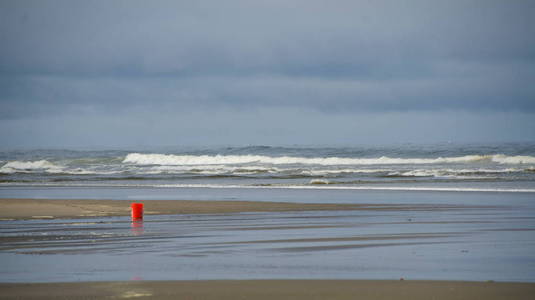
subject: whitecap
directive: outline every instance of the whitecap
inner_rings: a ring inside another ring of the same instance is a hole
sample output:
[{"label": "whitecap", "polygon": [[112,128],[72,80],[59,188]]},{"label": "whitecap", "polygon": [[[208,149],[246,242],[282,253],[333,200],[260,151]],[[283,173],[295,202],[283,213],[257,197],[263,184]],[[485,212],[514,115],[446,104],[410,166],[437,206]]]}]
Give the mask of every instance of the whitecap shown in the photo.
[{"label": "whitecap", "polygon": [[0,173],[14,173],[18,172],[25,173],[30,173],[38,171],[53,172],[61,172],[62,167],[56,165],[46,160],[40,160],[38,161],[11,161],[7,163],[0,168]]},{"label": "whitecap", "polygon": [[470,155],[455,157],[419,158],[392,158],[384,156],[377,158],[354,158],[332,157],[299,157],[287,156],[275,157],[259,155],[188,155],[154,154],[130,153],[124,158],[123,163],[142,165],[212,165],[245,164],[257,163],[262,164],[293,164],[316,165],[381,165],[404,164],[436,164],[492,162],[502,164],[535,164],[535,157],[529,156],[506,156],[502,154],[488,155]]}]

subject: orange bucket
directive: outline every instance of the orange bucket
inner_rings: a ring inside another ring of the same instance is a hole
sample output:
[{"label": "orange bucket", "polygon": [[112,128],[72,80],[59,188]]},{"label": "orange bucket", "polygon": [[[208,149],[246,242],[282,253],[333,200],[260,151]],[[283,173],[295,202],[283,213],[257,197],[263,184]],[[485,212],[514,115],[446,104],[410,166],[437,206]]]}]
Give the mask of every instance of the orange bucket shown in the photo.
[{"label": "orange bucket", "polygon": [[138,221],[143,220],[143,203],[132,203],[131,206],[131,213],[132,221]]}]

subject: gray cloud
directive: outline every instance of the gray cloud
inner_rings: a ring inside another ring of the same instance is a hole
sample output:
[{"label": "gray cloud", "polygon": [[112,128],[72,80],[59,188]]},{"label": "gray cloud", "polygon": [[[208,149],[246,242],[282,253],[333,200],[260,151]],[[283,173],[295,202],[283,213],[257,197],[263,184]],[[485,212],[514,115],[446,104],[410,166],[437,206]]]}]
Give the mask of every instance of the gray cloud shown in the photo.
[{"label": "gray cloud", "polygon": [[415,61],[428,59],[447,58],[466,60],[533,59],[535,53],[532,37],[535,33],[533,22],[534,6],[531,1],[452,1],[447,3],[426,1],[292,1],[288,4],[284,1],[227,1],[220,3],[213,1],[160,1],[148,3],[143,1],[14,1],[2,3],[2,39],[6,41],[2,49],[2,64],[4,68],[43,72],[102,73],[168,73],[175,74],[233,72],[304,72],[308,70],[349,69],[352,74],[359,65],[388,66],[390,62],[398,66],[406,59]]},{"label": "gray cloud", "polygon": [[[224,111],[228,118],[240,118],[260,110],[272,113],[274,118],[285,111],[308,110],[333,117],[329,122],[367,113],[371,115],[449,113],[453,116],[464,110],[473,115],[506,111],[512,113],[535,113],[535,88],[531,81],[535,76],[535,4],[531,1],[415,1],[150,1],[22,1],[0,1],[0,122],[12,124],[15,120],[57,118],[73,121],[72,116],[82,116],[86,121],[114,116],[133,121],[139,110],[152,119],[168,111],[217,114]],[[256,126],[258,130],[266,129],[265,124]]]}]

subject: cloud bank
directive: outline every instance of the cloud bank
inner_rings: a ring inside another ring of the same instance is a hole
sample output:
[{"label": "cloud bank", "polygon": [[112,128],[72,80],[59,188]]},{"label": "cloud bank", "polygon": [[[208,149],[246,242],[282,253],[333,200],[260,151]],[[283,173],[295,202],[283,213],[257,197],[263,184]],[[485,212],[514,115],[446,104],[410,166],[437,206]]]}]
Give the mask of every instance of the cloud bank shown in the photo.
[{"label": "cloud bank", "polygon": [[[15,131],[0,131],[1,137],[11,145],[33,144],[12,136],[23,133],[20,124],[35,124],[25,130],[29,137],[53,139],[59,144],[85,144],[85,139],[67,139],[65,130],[45,132],[40,124],[53,123],[61,119],[74,137],[95,128],[94,124],[105,119],[114,119],[130,126],[152,120],[152,127],[140,126],[139,136],[150,136],[152,130],[163,132],[185,124],[169,116],[189,120],[191,115],[203,116],[201,125],[189,126],[189,135],[164,134],[150,141],[156,144],[172,144],[175,139],[183,142],[207,143],[219,135],[218,130],[226,128],[228,141],[235,143],[257,142],[257,134],[277,127],[271,122],[254,122],[259,119],[280,120],[289,127],[304,128],[291,134],[275,131],[264,136],[270,143],[291,143],[294,139],[304,143],[333,143],[330,131],[351,131],[357,120],[364,120],[350,142],[386,142],[393,139],[427,141],[450,140],[460,128],[443,128],[431,121],[428,126],[445,133],[425,139],[420,122],[432,115],[445,122],[473,127],[459,140],[533,140],[535,105],[535,41],[535,4],[531,1],[413,1],[14,1],[3,1],[0,7],[0,124]],[[407,124],[405,133],[390,134],[387,130],[377,132],[378,137],[370,139],[365,133],[376,118],[393,118],[397,124]],[[138,143],[140,138],[109,129],[97,129],[95,144],[106,144],[106,140],[121,140],[125,145]],[[305,134],[306,128],[317,124],[320,119],[327,131],[314,136]],[[515,125],[508,130],[499,130],[494,121],[505,117]]]}]

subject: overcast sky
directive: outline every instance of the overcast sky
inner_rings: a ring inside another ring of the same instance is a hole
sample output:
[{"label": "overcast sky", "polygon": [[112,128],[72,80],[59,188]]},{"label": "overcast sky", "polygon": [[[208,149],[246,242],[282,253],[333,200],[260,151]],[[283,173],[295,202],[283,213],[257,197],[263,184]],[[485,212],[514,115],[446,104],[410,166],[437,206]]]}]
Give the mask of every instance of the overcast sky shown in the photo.
[{"label": "overcast sky", "polygon": [[177,145],[289,145],[294,144],[327,145],[406,143],[535,141],[535,1],[526,0],[392,1],[276,1],[94,1],[0,0],[0,140],[3,148],[35,147],[123,147]]}]

